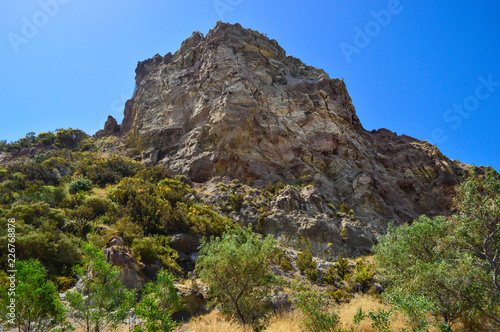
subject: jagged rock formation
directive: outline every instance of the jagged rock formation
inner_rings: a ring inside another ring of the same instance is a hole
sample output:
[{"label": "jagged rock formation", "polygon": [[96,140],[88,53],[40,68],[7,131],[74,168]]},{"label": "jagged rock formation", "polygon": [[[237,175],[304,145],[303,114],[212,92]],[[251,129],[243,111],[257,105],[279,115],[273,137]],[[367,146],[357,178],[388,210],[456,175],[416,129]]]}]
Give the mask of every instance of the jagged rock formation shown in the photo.
[{"label": "jagged rock formation", "polygon": [[[197,183],[205,183],[213,177],[222,176],[260,187],[270,182],[281,181],[287,184],[310,184],[315,187],[308,192],[288,186],[273,202],[266,232],[285,233],[301,232],[323,243],[349,241],[347,248],[367,250],[375,241],[375,235],[385,230],[388,222],[406,223],[422,214],[432,215],[445,213],[449,206],[449,196],[452,186],[460,180],[465,166],[444,156],[428,143],[384,129],[368,132],[361,126],[343,80],[330,78],[323,70],[312,67],[287,54],[276,42],[255,31],[236,25],[220,23],[205,36],[197,32],[184,41],[177,52],[155,57],[139,63],[136,72],[136,94],[126,103],[124,120],[120,128],[121,144],[126,145],[130,152],[150,164],[158,163],[179,174],[184,174]],[[352,210],[358,223],[332,218],[327,214],[342,205]],[[251,217],[235,216],[254,223]],[[315,211],[313,216],[305,211]]]},{"label": "jagged rock formation", "polygon": [[104,128],[104,129],[98,131],[95,135],[97,137],[101,137],[115,135],[119,133],[120,131],[120,126],[117,122],[115,118],[110,115],[109,115],[105,123]]}]

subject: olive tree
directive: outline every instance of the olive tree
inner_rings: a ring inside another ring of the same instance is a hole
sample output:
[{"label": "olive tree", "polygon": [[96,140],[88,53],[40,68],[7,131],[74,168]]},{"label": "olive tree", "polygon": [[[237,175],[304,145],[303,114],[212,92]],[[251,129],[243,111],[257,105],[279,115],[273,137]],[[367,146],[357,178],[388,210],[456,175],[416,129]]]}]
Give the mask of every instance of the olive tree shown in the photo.
[{"label": "olive tree", "polygon": [[[8,282],[1,287],[0,292],[1,311],[0,320],[9,325],[13,325],[17,327],[18,331],[28,332],[35,331],[47,331],[59,325],[65,321],[65,310],[63,305],[59,298],[56,286],[52,282],[47,279],[47,271],[38,260],[29,260],[25,261],[17,261],[14,266],[17,271],[14,279],[8,279]],[[10,286],[11,282],[15,283],[15,287]],[[14,309],[11,313],[10,307]]]},{"label": "olive tree", "polygon": [[[457,188],[454,203],[455,214],[449,217],[421,218],[410,225],[406,224],[399,227],[390,226],[386,235],[381,237],[378,244],[374,249],[381,277],[391,284],[392,288],[409,299],[419,299],[430,302],[427,308],[432,308],[433,315],[442,317],[445,324],[450,325],[460,319],[464,324],[475,327],[500,329],[500,177],[496,171],[492,170],[480,176],[472,175]],[[398,296],[398,307],[411,307],[402,302],[403,297]],[[418,313],[412,312],[413,317]]]},{"label": "olive tree", "polygon": [[115,327],[126,318],[135,298],[133,291],[128,291],[119,280],[119,267],[113,267],[107,263],[106,258],[103,251],[90,243],[82,242],[83,264],[75,269],[78,275],[82,278],[83,284],[81,291],[69,291],[66,295],[70,308],[70,318],[86,332],[97,332],[104,331],[109,327]]},{"label": "olive tree", "polygon": [[467,180],[457,188],[457,194],[454,201],[456,213],[450,220],[451,229],[450,243],[464,258],[472,261],[472,267],[476,272],[476,278],[468,280],[467,285],[472,291],[460,291],[460,295],[477,310],[494,322],[500,329],[500,176],[495,170],[491,169],[483,175],[479,176],[471,175]]},{"label": "olive tree", "polygon": [[177,325],[172,319],[172,314],[181,309],[182,305],[181,298],[177,291],[173,282],[173,276],[167,270],[162,270],[158,273],[156,282],[151,282],[146,285],[142,292],[142,297],[135,309],[135,313],[143,321],[139,325],[135,327],[134,332],[140,332],[144,331],[151,332],[169,332],[174,330]]},{"label": "olive tree", "polygon": [[209,284],[211,296],[222,312],[235,315],[242,324],[249,324],[255,327],[259,324],[260,319],[265,316],[269,308],[269,301],[271,294],[271,287],[274,282],[274,278],[268,270],[276,254],[276,242],[270,235],[263,240],[260,235],[252,233],[251,227],[229,231],[218,238],[211,237],[210,241],[203,241],[201,246],[200,255],[197,261],[196,266],[202,280]]}]

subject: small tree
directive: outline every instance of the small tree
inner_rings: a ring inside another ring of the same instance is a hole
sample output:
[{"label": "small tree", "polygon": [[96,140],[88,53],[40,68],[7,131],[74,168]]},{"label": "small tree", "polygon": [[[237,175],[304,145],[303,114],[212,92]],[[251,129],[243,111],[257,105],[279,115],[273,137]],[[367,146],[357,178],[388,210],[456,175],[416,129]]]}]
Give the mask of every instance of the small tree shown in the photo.
[{"label": "small tree", "polygon": [[81,144],[83,140],[91,137],[82,130],[69,128],[67,129],[59,129],[56,131],[55,140],[56,146],[62,148],[75,149]]},{"label": "small tree", "polygon": [[462,299],[484,315],[495,324],[495,329],[500,329],[500,175],[493,168],[481,176],[470,175],[468,179],[457,188],[457,194],[454,201],[456,213],[449,221],[450,225],[450,236],[448,242],[461,256],[463,261],[471,261],[469,269],[474,271],[475,278],[466,280],[457,293]]},{"label": "small tree", "polygon": [[0,321],[7,322],[13,318],[6,311],[11,303],[11,299],[15,299],[15,325],[19,331],[27,332],[34,331],[48,331],[65,321],[65,312],[64,307],[59,298],[56,287],[52,282],[47,280],[46,270],[38,260],[28,260],[26,261],[17,261],[15,266],[17,271],[16,277],[15,296],[9,293],[10,282],[2,287],[0,291],[2,309],[1,314]]},{"label": "small tree", "polygon": [[177,292],[173,282],[173,277],[167,270],[161,270],[157,276],[157,281],[153,283],[147,283],[142,293],[142,299],[137,305],[135,311],[137,316],[142,319],[142,324],[135,327],[134,332],[140,332],[144,331],[151,332],[169,332],[174,330],[178,324],[171,319],[171,315],[182,308],[181,297]]},{"label": "small tree", "polygon": [[306,331],[317,332],[337,331],[340,324],[340,317],[334,312],[329,312],[326,305],[325,295],[309,290],[311,291],[301,291],[294,297],[297,303],[297,307],[302,311],[303,315],[302,323],[304,326]]},{"label": "small tree", "polygon": [[455,295],[453,290],[461,289],[463,279],[475,278],[470,269],[465,268],[471,264],[461,261],[456,253],[446,244],[445,240],[449,231],[449,225],[444,217],[438,217],[431,219],[422,216],[419,221],[415,221],[410,225],[405,224],[399,227],[389,226],[387,234],[379,239],[379,243],[375,248],[376,258],[379,268],[379,275],[381,279],[391,282],[394,289],[403,290],[417,296],[424,296],[435,305],[435,309],[432,313],[436,316],[441,316],[446,323],[452,324],[470,307],[461,298]]},{"label": "small tree", "polygon": [[134,295],[133,291],[127,291],[118,278],[119,274],[119,268],[110,266],[106,261],[103,251],[90,243],[82,242],[83,265],[75,269],[77,274],[83,279],[83,287],[82,292],[74,291],[68,292],[66,297],[71,308],[70,315],[75,322],[87,332],[98,332],[106,330],[108,326],[115,327],[127,317],[128,312],[132,306],[134,299]]},{"label": "small tree", "polygon": [[256,328],[269,309],[269,300],[274,279],[268,269],[276,254],[276,242],[270,235],[261,241],[260,235],[253,234],[250,227],[245,229],[239,229],[223,234],[221,238],[211,238],[210,242],[203,241],[200,252],[200,256],[197,261],[197,268],[200,272],[201,279],[209,284],[212,297],[215,303],[219,305],[222,312],[236,315],[242,324],[250,324]]}]

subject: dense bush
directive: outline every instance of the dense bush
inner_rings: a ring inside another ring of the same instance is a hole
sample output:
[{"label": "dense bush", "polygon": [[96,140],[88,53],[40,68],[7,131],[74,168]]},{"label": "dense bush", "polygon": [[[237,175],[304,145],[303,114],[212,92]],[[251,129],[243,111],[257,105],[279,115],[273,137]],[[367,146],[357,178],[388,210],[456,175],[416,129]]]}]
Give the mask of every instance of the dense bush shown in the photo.
[{"label": "dense bush", "polygon": [[335,266],[337,273],[342,280],[346,279],[350,272],[349,261],[347,258],[345,258],[343,254],[342,254],[337,257],[337,258]]},{"label": "dense bush", "polygon": [[482,177],[472,176],[457,188],[458,194],[454,204],[457,213],[450,217],[421,218],[410,225],[404,225],[397,228],[390,226],[386,235],[381,237],[375,251],[382,278],[391,282],[393,290],[412,296],[407,298],[425,296],[435,308],[431,313],[448,325],[452,326],[460,320],[473,330],[481,329],[496,330],[500,327],[500,258],[498,254],[500,250],[500,176],[494,170]]},{"label": "dense bush", "polygon": [[77,148],[81,145],[84,140],[89,138],[89,135],[83,131],[78,129],[67,128],[69,129],[57,129],[55,137],[55,145],[60,148],[65,148],[73,150]]},{"label": "dense bush", "polygon": [[151,264],[158,260],[159,260],[166,269],[178,275],[182,275],[182,268],[177,264],[178,253],[169,246],[169,238],[159,235],[152,237],[146,237],[134,239],[132,243],[132,249],[141,261],[146,264]]},{"label": "dense bush", "polygon": [[69,220],[64,224],[63,229],[65,232],[70,233],[79,237],[82,239],[85,239],[87,234],[91,231],[92,227],[91,223],[87,219],[81,218],[76,218],[78,219],[73,219]]},{"label": "dense bush", "polygon": [[37,135],[37,142],[40,143],[45,146],[49,146],[55,143],[55,141],[56,135],[53,133],[49,131],[50,132],[43,132]]},{"label": "dense bush", "polygon": [[374,279],[375,275],[374,267],[373,264],[366,263],[365,261],[360,261],[356,266],[356,268],[354,272],[354,281],[360,284],[361,284],[363,290],[365,291],[371,284]]},{"label": "dense bush", "polygon": [[145,181],[156,184],[157,183],[164,179],[169,178],[171,177],[169,172],[166,168],[159,166],[149,166],[139,171],[139,172],[134,176]]},{"label": "dense bush", "polygon": [[6,177],[8,179],[14,181],[16,189],[25,189],[30,181],[42,181],[46,185],[50,185],[57,186],[59,183],[59,175],[52,166],[44,164],[32,163],[27,164],[17,165],[9,165],[7,168],[7,173],[12,175]]},{"label": "dense bush", "polygon": [[316,269],[316,263],[313,259],[312,255],[308,249],[306,252],[302,252],[298,254],[297,261],[296,260],[297,267],[301,272],[305,273],[308,278],[312,281],[316,281],[318,277],[318,272]]},{"label": "dense bush", "polygon": [[51,208],[49,204],[41,202],[36,203],[18,205],[14,207],[9,211],[5,213],[10,218],[14,218],[18,221],[22,221],[27,224],[33,225],[39,228],[45,221],[56,226],[61,228],[64,223],[65,219],[65,214],[63,210]]},{"label": "dense bush", "polygon": [[[78,247],[78,241],[75,237],[65,234],[54,226],[46,223],[37,228],[30,225],[25,225],[16,219],[16,258],[22,260],[37,259],[47,268],[50,275],[63,275],[71,272],[71,267],[78,263],[80,259],[80,255]],[[7,235],[4,231],[0,235],[0,250],[7,253]],[[7,262],[6,255],[2,255],[0,263],[5,271]]]},{"label": "dense bush", "polygon": [[137,305],[135,309],[137,316],[141,319],[141,323],[134,328],[133,332],[151,332],[155,331],[172,332],[178,324],[172,319],[172,315],[183,307],[181,298],[177,291],[173,281],[173,276],[163,269],[158,273],[156,282],[147,284],[142,292],[141,300]]},{"label": "dense bush", "polygon": [[[15,284],[15,317],[12,317],[18,331],[28,332],[33,331],[47,331],[51,330],[66,320],[64,306],[60,300],[56,287],[52,282],[47,280],[47,271],[38,260],[28,260],[24,261],[18,260],[15,265],[15,269],[17,270]],[[8,290],[10,283],[7,282],[0,286],[0,300],[3,310],[0,311],[0,322],[10,320],[10,316],[6,315],[5,308],[10,305],[11,297]]]},{"label": "dense bush", "polygon": [[193,191],[187,184],[175,179],[163,179],[157,185],[147,182],[140,177],[122,179],[119,184],[110,190],[110,196],[111,200],[123,206],[125,215],[141,226],[146,234],[170,234],[182,232],[188,232],[192,234],[209,236],[222,234],[226,227],[231,227],[233,223],[229,218],[223,218],[207,206],[193,203],[187,196]]},{"label": "dense bush", "polygon": [[85,192],[90,191],[92,188],[92,181],[88,179],[82,178],[77,178],[69,183],[68,186],[68,191],[72,194],[74,194],[82,191]]},{"label": "dense bush", "polygon": [[114,184],[118,182],[123,178],[134,176],[140,170],[144,169],[144,165],[123,158],[118,156],[115,156],[108,159],[93,155],[88,156],[77,165],[77,171],[83,176],[89,179],[98,186],[103,187],[107,184]]},{"label": "dense bush", "polygon": [[228,196],[228,201],[230,204],[234,212],[239,212],[242,207],[244,202],[245,194],[241,193],[234,193]]},{"label": "dense bush", "polygon": [[56,207],[62,204],[66,198],[67,194],[65,188],[60,186],[58,187],[48,186],[44,186],[41,191],[41,193],[40,197],[42,201],[47,203],[48,204],[52,207]]},{"label": "dense bush", "polygon": [[82,205],[86,207],[91,208],[95,217],[99,217],[105,214],[109,211],[114,208],[113,204],[111,200],[107,198],[103,198],[94,196],[93,196],[86,198],[82,203]]},{"label": "dense bush", "polygon": [[262,240],[259,235],[252,233],[251,228],[234,230],[228,233],[223,234],[221,238],[212,237],[209,242],[204,240],[201,247],[200,255],[197,261],[197,266],[201,279],[210,285],[210,293],[222,312],[234,315],[244,324],[249,324],[256,328],[262,325],[262,321],[269,309],[269,301],[271,294],[271,288],[274,279],[269,271],[269,266],[273,262],[277,252],[275,240],[269,236]]},{"label": "dense bush", "polygon": [[178,225],[178,221],[169,202],[150,194],[146,193],[130,197],[127,203],[126,209],[126,213],[130,218],[141,226],[146,234],[161,234],[159,233],[167,234],[171,231],[175,231],[179,229]]},{"label": "dense bush", "polygon": [[234,228],[234,222],[229,218],[221,216],[215,212],[207,205],[177,203],[176,209],[179,215],[183,217],[184,222],[188,232],[194,235],[203,235],[207,237],[214,235],[215,236],[221,236],[227,229]]}]

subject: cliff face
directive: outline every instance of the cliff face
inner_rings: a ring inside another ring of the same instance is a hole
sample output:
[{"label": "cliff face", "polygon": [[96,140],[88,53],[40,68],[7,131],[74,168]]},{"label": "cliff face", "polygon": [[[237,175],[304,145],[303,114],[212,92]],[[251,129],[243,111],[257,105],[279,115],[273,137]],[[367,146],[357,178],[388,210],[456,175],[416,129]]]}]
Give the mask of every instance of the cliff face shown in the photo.
[{"label": "cliff face", "polygon": [[[136,72],[136,94],[126,104],[124,120],[120,128],[121,141],[143,156],[144,161],[164,165],[174,172],[188,176],[194,182],[205,183],[213,177],[222,176],[239,179],[255,187],[271,182],[280,181],[290,184],[311,184],[317,188],[319,200],[327,207],[329,202],[338,207],[342,203],[353,209],[357,219],[365,226],[366,247],[373,243],[376,233],[384,231],[389,220],[398,224],[410,221],[422,214],[444,214],[449,206],[448,197],[452,186],[460,180],[464,165],[449,160],[428,143],[383,129],[371,132],[364,130],[357,116],[343,80],[330,78],[323,70],[314,68],[287,54],[275,41],[239,25],[219,24],[205,36],[196,32],[186,40],[175,54],[159,55],[139,63]],[[283,230],[277,226],[271,230],[278,233]],[[335,219],[325,218],[325,224]]]}]

